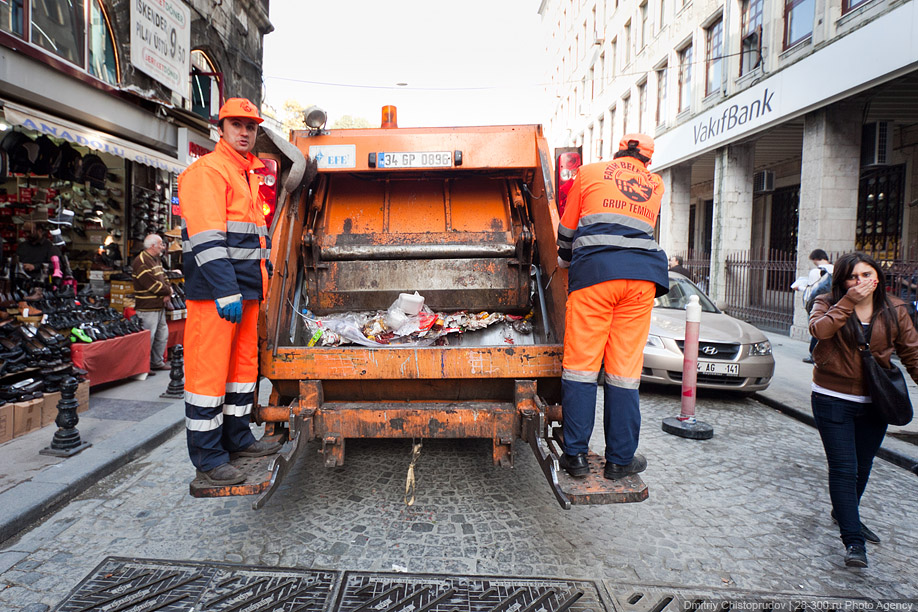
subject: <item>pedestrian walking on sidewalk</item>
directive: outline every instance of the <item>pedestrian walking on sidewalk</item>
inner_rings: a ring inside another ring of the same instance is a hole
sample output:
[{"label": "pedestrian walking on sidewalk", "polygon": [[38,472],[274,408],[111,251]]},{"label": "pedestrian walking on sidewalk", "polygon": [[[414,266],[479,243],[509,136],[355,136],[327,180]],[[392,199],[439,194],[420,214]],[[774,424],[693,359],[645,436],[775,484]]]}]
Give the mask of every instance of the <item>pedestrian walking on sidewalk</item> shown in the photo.
[{"label": "pedestrian walking on sidewalk", "polygon": [[813,415],[825,449],[833,520],[837,522],[845,549],[845,564],[851,567],[867,567],[866,542],[879,543],[880,538],[860,521],[859,503],[867,484],[873,461],[885,436],[887,424],[878,414],[867,391],[861,357],[858,351],[857,326],[862,327],[871,352],[879,364],[888,368],[892,354],[896,353],[912,378],[918,382],[918,336],[903,300],[886,294],[884,273],[877,262],[868,255],[858,252],[842,255],[835,264],[831,293],[816,297],[809,321],[809,331],[818,341],[814,350],[814,368],[811,399]]},{"label": "pedestrian walking on sidewalk", "polygon": [[178,177],[178,191],[182,217],[183,264],[187,314],[184,336],[186,426],[189,455],[199,475],[211,484],[221,486],[243,483],[247,476],[229,461],[234,457],[258,457],[275,453],[282,447],[279,443],[255,439],[249,426],[258,374],[257,323],[259,302],[266,295],[270,266],[270,245],[259,188],[262,179],[255,171],[265,166],[252,154],[261,117],[252,101],[231,97],[220,109],[217,121],[220,138],[214,151],[198,159]]},{"label": "pedestrian walking on sidewalk", "polygon": [[[812,305],[816,295],[828,292],[831,287],[832,275],[834,267],[828,259],[827,253],[821,249],[815,249],[810,253],[809,258],[814,266],[809,272],[803,292],[804,302],[808,316],[812,309]],[[808,354],[802,361],[809,364],[813,363],[813,352],[817,339],[811,336]]]},{"label": "pedestrian walking on sidewalk", "polygon": [[569,270],[562,371],[563,451],[558,463],[574,478],[589,474],[588,445],[594,425],[596,394],[600,371],[604,369],[605,478],[615,480],[645,470],[647,460],[637,453],[641,418],[638,387],[654,298],[668,292],[667,256],[652,237],[665,187],[660,177],[646,170],[654,150],[653,138],[643,134],[625,134],[612,161],[589,164],[580,168],[569,193],[564,214],[558,227],[558,263]]},{"label": "pedestrian walking on sidewalk", "polygon": [[164,362],[164,355],[168,339],[168,326],[165,313],[165,301],[170,299],[172,295],[171,285],[164,275],[161,258],[167,247],[159,234],[151,234],[145,237],[143,244],[144,248],[132,261],[132,273],[135,297],[135,308],[144,328],[151,331],[150,374],[158,370],[169,370],[170,366]]}]

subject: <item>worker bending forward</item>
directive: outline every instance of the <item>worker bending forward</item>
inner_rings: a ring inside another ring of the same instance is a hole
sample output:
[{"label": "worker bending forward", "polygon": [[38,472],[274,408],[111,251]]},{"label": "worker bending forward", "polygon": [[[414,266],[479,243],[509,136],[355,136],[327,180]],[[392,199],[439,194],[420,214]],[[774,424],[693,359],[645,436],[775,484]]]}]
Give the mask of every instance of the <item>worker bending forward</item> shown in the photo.
[{"label": "worker bending forward", "polygon": [[181,211],[187,318],[185,330],[185,395],[187,442],[191,460],[202,478],[214,485],[230,485],[244,482],[245,474],[230,463],[231,458],[264,456],[277,452],[281,444],[255,439],[249,425],[258,373],[257,320],[259,302],[267,293],[270,245],[259,189],[261,177],[254,171],[265,166],[251,154],[261,119],[254,104],[243,98],[230,98],[218,112],[220,138],[214,151],[200,158],[182,173],[177,181]]},{"label": "worker bending forward", "polygon": [[586,476],[590,470],[587,455],[594,422],[597,385],[603,361],[605,454],[604,478],[615,480],[645,470],[646,459],[636,454],[641,420],[638,391],[645,343],[648,335],[653,298],[668,292],[667,257],[652,237],[664,189],[661,178],[645,169],[653,153],[653,140],[644,134],[628,134],[623,139],[613,161],[589,164],[580,168],[573,182],[558,230],[559,266],[569,268],[569,293],[566,312],[562,380],[563,431],[564,450],[559,465],[574,477]]}]

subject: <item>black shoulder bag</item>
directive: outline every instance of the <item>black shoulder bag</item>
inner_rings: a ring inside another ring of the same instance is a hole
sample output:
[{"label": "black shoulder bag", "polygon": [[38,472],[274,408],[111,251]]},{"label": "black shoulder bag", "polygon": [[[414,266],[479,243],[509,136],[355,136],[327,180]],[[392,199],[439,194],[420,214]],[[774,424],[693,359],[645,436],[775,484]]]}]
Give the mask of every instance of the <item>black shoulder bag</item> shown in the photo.
[{"label": "black shoulder bag", "polygon": [[[905,378],[901,370],[893,364],[887,369],[877,362],[870,350],[869,342],[865,339],[862,326],[859,322],[856,327],[858,348],[863,362],[863,376],[874,407],[880,417],[889,424],[899,426],[908,424],[913,419],[913,411]],[[873,320],[866,331],[868,335],[872,332]]]}]

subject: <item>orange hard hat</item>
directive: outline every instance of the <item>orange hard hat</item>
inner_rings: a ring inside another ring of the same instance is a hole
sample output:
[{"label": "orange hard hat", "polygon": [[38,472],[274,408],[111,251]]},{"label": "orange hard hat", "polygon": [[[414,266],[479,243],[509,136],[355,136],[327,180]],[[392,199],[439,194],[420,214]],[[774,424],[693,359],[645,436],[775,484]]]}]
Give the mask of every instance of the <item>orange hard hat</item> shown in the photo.
[{"label": "orange hard hat", "polygon": [[652,157],[654,150],[654,142],[653,138],[647,135],[639,133],[625,134],[619,144],[619,150],[625,150],[631,148],[633,142],[640,154],[648,158]]},{"label": "orange hard hat", "polygon": [[260,124],[263,120],[259,115],[257,107],[250,101],[244,98],[229,98],[219,110],[218,121],[228,117],[240,117],[252,119]]}]

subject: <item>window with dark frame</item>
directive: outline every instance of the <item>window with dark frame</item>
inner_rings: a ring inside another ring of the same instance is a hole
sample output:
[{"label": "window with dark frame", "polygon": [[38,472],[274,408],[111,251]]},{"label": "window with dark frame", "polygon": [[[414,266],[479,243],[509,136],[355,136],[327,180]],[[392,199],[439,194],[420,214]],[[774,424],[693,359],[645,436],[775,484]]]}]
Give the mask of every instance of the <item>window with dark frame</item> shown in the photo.
[{"label": "window with dark frame", "polygon": [[622,113],[623,129],[623,133],[628,133],[629,115],[630,99],[630,95],[622,97]]},{"label": "window with dark frame", "polygon": [[742,23],[741,30],[742,37],[741,41],[740,76],[748,73],[760,65],[761,59],[763,11],[764,0],[743,0],[741,19]]},{"label": "window with dark frame", "polygon": [[647,2],[643,2],[639,7],[639,11],[641,23],[640,28],[640,35],[641,39],[639,48],[643,49],[647,45],[649,37],[648,32],[648,25],[649,11]]},{"label": "window with dark frame", "polygon": [[644,119],[646,114],[647,104],[647,82],[645,81],[637,85],[638,91],[638,107],[637,111],[638,121],[638,126],[637,131],[643,133],[644,129]]},{"label": "window with dark frame", "polygon": [[705,85],[705,94],[706,96],[719,91],[722,83],[723,47],[723,21],[721,16],[716,21],[709,26],[705,31],[706,42],[705,69],[706,76]]},{"label": "window with dark frame", "polygon": [[631,22],[629,21],[624,25],[623,36],[624,55],[623,58],[623,66],[628,66],[631,61]]},{"label": "window with dark frame", "polygon": [[842,5],[842,14],[845,14],[850,11],[868,2],[870,0],[843,0]]},{"label": "window with dark frame", "polygon": [[678,110],[680,112],[689,109],[691,104],[692,58],[693,52],[691,44],[679,51],[678,89],[679,87]]},{"label": "window with dark frame", "polygon": [[786,0],[784,11],[784,49],[787,49],[811,37],[815,15],[815,0]]},{"label": "window with dark frame", "polygon": [[666,124],[666,103],[668,67],[665,65],[656,70],[657,84],[657,94],[655,120],[657,126],[662,126]]},{"label": "window with dark frame", "polygon": [[9,0],[0,0],[0,32],[19,38],[27,43],[74,65],[79,69],[107,84],[115,85],[121,82],[117,48],[108,16],[101,0],[71,0],[64,2]]}]

